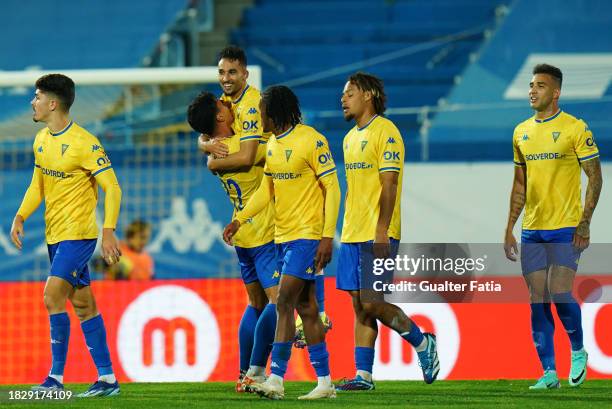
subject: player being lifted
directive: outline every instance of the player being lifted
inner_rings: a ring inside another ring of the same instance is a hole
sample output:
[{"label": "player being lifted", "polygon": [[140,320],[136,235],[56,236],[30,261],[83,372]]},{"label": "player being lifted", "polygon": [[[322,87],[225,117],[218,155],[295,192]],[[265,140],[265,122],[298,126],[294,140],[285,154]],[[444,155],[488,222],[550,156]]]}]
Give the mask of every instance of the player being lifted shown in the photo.
[{"label": "player being lifted", "polygon": [[[218,175],[236,211],[242,209],[259,186],[263,173],[263,159],[267,137],[263,135],[259,110],[260,91],[247,84],[248,76],[246,54],[238,47],[229,46],[223,49],[219,54],[218,72],[219,84],[224,92],[219,102],[211,94],[203,93],[189,106],[188,121],[195,130],[202,133],[199,142],[200,149],[208,155],[207,167]],[[239,326],[239,357],[240,372],[236,387],[237,392],[245,391],[245,382],[262,381],[276,326],[276,299],[278,290],[279,274],[276,270],[273,221],[274,211],[272,206],[268,206],[261,214],[251,220],[236,239],[236,251],[249,300]],[[250,366],[251,370],[245,379]]]},{"label": "player being lifted", "polygon": [[289,88],[282,86],[275,86],[267,89],[262,96],[260,107],[264,131],[273,133],[268,142],[264,175],[261,185],[246,206],[224,230],[224,241],[231,243],[237,232],[248,220],[264,210],[271,201],[275,205],[275,241],[277,245],[277,257],[281,279],[277,304],[278,320],[272,352],[271,375],[264,383],[254,384],[253,388],[261,395],[271,399],[282,399],[284,395],[283,380],[291,353],[292,341],[295,332],[294,309],[302,317],[310,358],[318,378],[317,388],[298,399],[315,399],[335,397],[335,390],[330,378],[328,356],[323,325],[319,318],[315,292],[315,274],[330,261],[340,199],[340,194],[335,165],[325,137],[312,128],[301,123],[301,114],[297,98]]},{"label": "player being lifted", "polygon": [[[588,355],[583,346],[583,336],[580,307],[571,295],[580,252],[589,245],[591,220],[602,188],[602,179],[598,149],[586,123],[560,110],[558,105],[562,82],[562,70],[547,64],[534,66],[529,95],[530,105],[535,111],[535,115],[517,126],[514,131],[513,140],[515,171],[504,243],[506,256],[515,262],[518,249],[513,233],[514,226],[524,208],[521,238],[521,268],[530,293],[532,337],[544,371],[543,376],[529,389],[545,389],[561,387],[556,372],[553,340],[554,324],[550,300],[555,303],[557,313],[568,335],[571,345],[571,368],[569,378],[569,386],[578,386],[585,381]],[[581,166],[588,178],[584,210],[581,205]]]},{"label": "player being lifted", "polygon": [[[248,391],[248,384],[256,382],[263,382],[265,369],[273,340],[276,324],[276,302],[280,274],[277,270],[276,255],[274,240],[274,207],[270,203],[263,211],[248,221],[234,239],[235,247],[249,300],[239,327],[240,365],[240,377],[235,388],[239,392]],[[194,130],[218,140],[223,139],[232,154],[223,159],[208,158],[209,167],[216,171],[234,207],[234,212],[241,210],[249,201],[261,182],[264,165],[244,164],[225,165],[233,160],[240,161],[235,154],[244,144],[243,150],[257,152],[257,147],[247,146],[253,143],[259,145],[259,139],[249,136],[242,142],[240,134],[235,134],[232,128],[234,120],[229,103],[220,101],[212,93],[204,92],[195,98],[188,110],[188,121]],[[252,157],[249,162],[263,161]]]},{"label": "player being lifted", "polygon": [[[247,202],[252,192],[256,190],[261,180],[265,158],[265,145],[269,135],[261,131],[261,118],[259,110],[260,91],[247,83],[248,75],[246,54],[240,47],[228,46],[220,52],[218,65],[219,83],[223,91],[221,98],[230,108],[233,119],[230,136],[223,136],[224,129],[215,138],[204,132],[199,141],[200,149],[205,153],[214,155],[208,159],[208,169],[219,174],[225,189],[235,206],[235,210],[240,210]],[[273,234],[273,224],[274,212],[271,206],[268,212],[257,217],[261,222],[261,226],[251,225],[247,231],[242,232],[236,242],[236,248],[250,301],[240,323],[239,334],[240,356],[240,375],[235,389],[240,393],[252,380],[261,381],[273,339],[276,325],[276,300],[278,277],[271,281],[258,276],[276,273],[276,264],[269,264],[270,255],[274,256]],[[324,298],[323,273],[317,275],[317,299],[320,309],[320,315],[327,328],[332,327],[324,311]],[[202,98],[202,104],[210,104],[211,98]],[[244,183],[248,184],[248,193],[245,189]],[[272,268],[272,272],[265,272],[268,268]],[[247,377],[244,375],[251,366]],[[224,111],[224,107],[219,106],[220,111]],[[259,248],[265,244],[269,246]]]},{"label": "player being lifted", "polygon": [[343,145],[347,184],[344,219],[337,268],[337,288],[348,292],[352,298],[355,315],[355,350],[356,378],[341,383],[336,389],[346,391],[374,389],[372,374],[375,341],[378,334],[377,320],[396,331],[416,349],[426,383],[432,383],[440,370],[435,335],[421,332],[419,328],[399,307],[372,296],[363,297],[366,287],[362,281],[361,252],[365,243],[373,243],[375,257],[386,257],[397,254],[401,231],[401,195],[404,160],[404,148],[401,134],[394,124],[384,116],[386,98],[381,80],[374,76],[360,72],[350,76],[344,88],[341,100],[344,117],[347,121],[354,120],[356,124],[344,138]]},{"label": "player being lifted", "polygon": [[35,97],[32,101],[34,122],[44,122],[48,126],[37,133],[33,145],[35,166],[31,183],[13,221],[10,237],[19,250],[23,248],[21,238],[24,233],[24,223],[45,198],[45,231],[51,265],[44,291],[44,302],[49,314],[52,363],[49,375],[42,384],[33,388],[40,391],[63,390],[63,376],[70,336],[70,321],[66,309],[67,299],[71,302],[80,321],[87,346],[98,370],[99,378],[81,397],[108,396],[119,394],[120,388],[113,372],[106,336],[105,326],[91,290],[88,263],[95,249],[98,235],[95,213],[99,184],[105,192],[105,217],[102,234],[102,256],[110,266],[119,260],[120,253],[117,240],[114,234],[120,208],[121,190],[110,162],[98,139],[70,119],[69,110],[75,98],[75,87],[72,79],[60,74],[50,74],[37,79]]}]

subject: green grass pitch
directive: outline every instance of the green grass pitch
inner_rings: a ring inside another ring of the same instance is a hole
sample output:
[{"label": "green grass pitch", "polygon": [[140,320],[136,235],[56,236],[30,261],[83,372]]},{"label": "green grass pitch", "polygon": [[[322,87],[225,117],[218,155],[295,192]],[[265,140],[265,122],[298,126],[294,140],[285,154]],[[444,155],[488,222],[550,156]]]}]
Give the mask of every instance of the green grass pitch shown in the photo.
[{"label": "green grass pitch", "polygon": [[[0,385],[0,406],[10,408],[54,407],[59,408],[130,408],[136,409],[177,408],[289,408],[294,409],[322,407],[351,408],[444,408],[453,407],[476,408],[544,408],[551,409],[556,407],[571,408],[612,408],[612,380],[589,380],[579,388],[570,388],[566,381],[559,390],[530,391],[526,388],[534,381],[501,381],[439,381],[432,385],[426,385],[422,382],[392,381],[378,381],[376,391],[338,393],[338,398],[306,402],[298,401],[297,397],[308,392],[314,386],[314,382],[286,382],[284,401],[270,401],[254,395],[234,393],[234,383],[130,383],[122,384],[121,396],[106,398],[74,399],[67,401],[8,401],[8,390],[26,390],[30,386],[20,385]],[[77,393],[84,391],[88,385],[80,384],[69,384],[66,388]]]}]

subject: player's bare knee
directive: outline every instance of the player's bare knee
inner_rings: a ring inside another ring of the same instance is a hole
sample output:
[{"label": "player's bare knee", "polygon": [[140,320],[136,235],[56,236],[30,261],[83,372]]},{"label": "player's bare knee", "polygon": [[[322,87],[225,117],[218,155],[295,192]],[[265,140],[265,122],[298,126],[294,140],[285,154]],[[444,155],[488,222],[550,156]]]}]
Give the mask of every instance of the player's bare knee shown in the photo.
[{"label": "player's bare knee", "polygon": [[295,303],[295,297],[282,291],[280,291],[278,295],[277,302],[277,310],[279,314],[284,313],[292,313],[295,308],[296,308]]},{"label": "player's bare knee", "polygon": [[61,294],[57,294],[52,291],[45,289],[43,296],[43,300],[47,311],[51,314],[62,312],[65,310],[66,299]]}]

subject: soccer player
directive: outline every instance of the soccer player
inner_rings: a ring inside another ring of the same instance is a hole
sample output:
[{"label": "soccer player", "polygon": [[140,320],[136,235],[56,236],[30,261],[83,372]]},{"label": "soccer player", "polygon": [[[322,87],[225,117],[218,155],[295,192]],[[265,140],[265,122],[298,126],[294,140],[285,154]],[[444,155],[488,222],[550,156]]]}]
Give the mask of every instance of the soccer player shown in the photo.
[{"label": "soccer player", "polygon": [[[209,169],[222,175],[224,187],[233,202],[243,207],[248,199],[242,183],[236,183],[242,173],[244,182],[250,184],[256,190],[260,182],[262,174],[262,166],[265,159],[266,143],[270,135],[262,131],[261,116],[259,111],[260,91],[247,83],[248,75],[246,53],[240,47],[229,46],[220,51],[218,66],[218,79],[223,92],[221,100],[229,105],[233,117],[231,136],[219,136],[212,138],[204,132],[199,141],[200,149],[207,154],[212,154],[207,163]],[[240,373],[236,388],[240,393],[253,380],[259,381],[269,353],[264,355],[262,345],[267,345],[267,337],[272,343],[276,322],[276,310],[275,306],[276,294],[275,286],[270,286],[266,292],[256,283],[248,285],[253,277],[247,276],[247,290],[249,297],[249,303],[241,321],[239,333],[240,345]],[[246,232],[240,233],[245,240],[238,239],[237,246],[251,249],[273,241],[273,209],[265,221],[261,220],[268,230],[252,227],[253,234]],[[322,272],[316,276],[317,298],[320,316],[327,330],[332,327],[324,309],[324,277]],[[243,269],[254,272],[253,257],[240,250],[238,256]],[[261,317],[261,323],[270,334],[262,340],[257,336],[253,339],[259,321]],[[297,335],[296,345],[303,346],[304,342],[299,335],[303,335],[303,331],[296,331]],[[249,357],[253,358],[251,364],[253,368],[245,379],[245,374],[249,368]],[[203,103],[210,102],[210,97],[204,98]],[[253,348],[258,351],[254,355],[250,354]],[[251,169],[255,165],[261,165],[258,169]],[[269,257],[264,254],[257,257]],[[264,236],[270,240],[263,241]],[[242,192],[242,199],[238,197]],[[218,108],[223,111],[223,107]]]},{"label": "soccer player", "polygon": [[274,203],[275,213],[275,241],[277,245],[277,257],[281,279],[277,304],[278,321],[272,352],[271,374],[264,383],[254,384],[253,388],[262,396],[272,399],[282,399],[284,395],[283,380],[291,353],[292,342],[295,332],[294,309],[301,315],[311,361],[318,378],[318,387],[298,399],[318,399],[335,397],[335,390],[330,378],[328,356],[323,325],[319,318],[315,290],[315,273],[321,270],[330,260],[339,206],[340,194],[335,165],[325,137],[312,128],[301,123],[301,114],[297,98],[289,88],[282,86],[275,86],[267,89],[262,95],[260,109],[264,131],[273,132],[267,145],[266,161],[262,183],[245,208],[238,212],[233,221],[224,229],[224,240],[230,245],[238,230],[250,219],[266,208],[269,203]]},{"label": "soccer player", "polygon": [[[264,381],[265,368],[274,338],[276,323],[276,301],[280,276],[276,262],[276,251],[274,241],[274,207],[270,203],[263,211],[246,222],[244,227],[234,238],[242,276],[247,292],[249,301],[242,318],[239,329],[240,375],[236,385],[236,392],[249,391],[250,384]],[[219,100],[211,93],[203,92],[196,97],[188,108],[188,121],[194,130],[217,140],[223,139],[227,145],[231,154],[225,158],[219,159],[208,156],[208,167],[216,172],[233,205],[235,213],[244,208],[260,185],[263,174],[263,155],[258,159],[251,157],[249,161],[243,164],[231,163],[232,157],[239,149],[251,150],[251,144],[259,145],[261,136],[243,136],[234,132],[235,122],[230,103]],[[257,145],[252,151],[257,152]]]},{"label": "soccer player", "polygon": [[348,121],[354,120],[356,124],[344,138],[343,145],[347,184],[346,203],[337,271],[337,288],[348,292],[351,296],[355,315],[355,349],[356,377],[338,385],[337,389],[345,391],[364,390],[373,390],[375,386],[372,379],[375,341],[378,333],[378,321],[396,331],[416,349],[426,384],[433,383],[440,369],[437,352],[435,335],[427,333],[423,334],[417,325],[398,307],[372,295],[362,298],[366,287],[362,281],[361,253],[367,243],[373,243],[374,256],[381,258],[396,254],[401,236],[401,194],[404,159],[404,148],[401,134],[394,124],[384,116],[386,99],[382,81],[373,75],[359,72],[350,76],[346,82],[341,100],[344,118]]},{"label": "soccer player", "polygon": [[52,364],[49,375],[42,384],[32,389],[43,391],[62,390],[64,369],[70,336],[70,323],[65,304],[69,299],[80,322],[88,348],[98,371],[99,379],[80,397],[110,396],[119,394],[120,388],[113,372],[103,319],[98,310],[91,290],[88,263],[95,248],[98,235],[95,213],[99,184],[105,192],[105,217],[102,233],[102,255],[108,264],[115,264],[121,255],[114,232],[120,208],[121,190],[110,161],[98,139],[70,119],[69,110],[75,98],[75,87],[72,79],[60,74],[49,74],[37,79],[35,95],[31,103],[33,110],[33,121],[46,123],[47,127],[37,133],[33,145],[35,166],[32,180],[14,219],[11,231],[11,239],[18,249],[22,249],[21,237],[24,233],[24,223],[45,198],[46,238],[51,265],[44,291],[44,302],[50,317]]},{"label": "soccer player", "polygon": [[[562,83],[562,71],[558,68],[544,63],[534,66],[529,93],[529,101],[536,114],[518,125],[514,130],[513,143],[515,170],[510,202],[510,209],[504,243],[505,256],[514,262],[519,249],[512,230],[524,207],[521,240],[521,267],[530,295],[532,337],[544,371],[543,376],[529,389],[547,389],[561,387],[556,372],[553,340],[554,326],[550,300],[554,302],[559,317],[568,335],[571,345],[571,367],[568,385],[577,387],[585,381],[588,355],[584,349],[580,307],[572,295],[572,290],[580,252],[589,245],[591,220],[602,188],[602,179],[598,148],[586,123],[560,110],[558,105]],[[581,167],[588,177],[584,210],[581,205]]]}]

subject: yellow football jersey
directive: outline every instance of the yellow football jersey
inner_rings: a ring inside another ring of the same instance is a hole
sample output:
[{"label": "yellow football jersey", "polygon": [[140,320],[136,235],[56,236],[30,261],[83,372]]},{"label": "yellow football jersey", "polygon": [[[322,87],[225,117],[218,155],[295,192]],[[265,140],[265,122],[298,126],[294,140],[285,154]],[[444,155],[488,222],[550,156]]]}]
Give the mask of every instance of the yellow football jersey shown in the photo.
[{"label": "yellow football jersey", "polygon": [[[263,175],[263,165],[254,165],[248,171],[232,172],[222,172],[218,175],[226,192],[234,206],[234,212],[232,218],[234,218],[237,211],[242,210],[252,195],[260,186]],[[245,248],[253,248],[267,243],[274,240],[274,203],[269,203],[264,210],[246,222],[234,237],[234,245]],[[231,154],[239,151],[242,138],[240,134],[236,134],[224,141],[228,145],[229,153]],[[265,144],[259,145],[265,148]]]},{"label": "yellow football jersey", "polygon": [[311,127],[299,124],[280,135],[271,137],[267,144],[267,153],[264,171],[266,177],[271,177],[274,189],[275,211],[275,242],[282,243],[299,239],[309,239],[320,240],[323,234],[324,220],[324,192],[318,179],[327,175],[337,178],[335,165],[326,138]]},{"label": "yellow football jersey", "polygon": [[234,118],[232,126],[236,133],[241,135],[241,140],[262,139],[266,142],[269,137],[269,133],[264,134],[262,129],[261,116],[259,112],[259,105],[261,97],[259,90],[249,85],[247,85],[240,95],[234,101],[230,97],[224,94],[219,98],[223,101],[230,101],[232,104],[232,111]]},{"label": "yellow football jersey", "polygon": [[527,180],[525,210],[523,221],[523,229],[532,230],[549,230],[577,226],[582,215],[581,192],[581,163],[598,157],[599,153],[592,134],[586,123],[564,112],[560,111],[554,115],[541,121],[533,117],[521,123],[515,128],[513,138],[514,161],[516,166],[526,166]]},{"label": "yellow football jersey", "polygon": [[341,241],[349,243],[362,242],[374,240],[380,211],[379,202],[382,186],[379,176],[380,172],[398,172],[399,176],[396,200],[394,209],[388,232],[389,238],[401,239],[401,200],[405,151],[401,134],[395,125],[388,119],[380,116],[375,116],[364,126],[360,128],[356,126],[346,135],[343,141],[343,146],[347,185],[344,219]]},{"label": "yellow football jersey", "polygon": [[43,187],[45,203],[46,240],[49,245],[66,240],[95,239],[98,235],[95,213],[98,195],[98,186],[94,176],[104,171],[112,171],[111,163],[98,139],[73,121],[63,130],[54,134],[47,127],[37,133],[33,146],[35,159],[35,166],[40,169],[43,176]]},{"label": "yellow football jersey", "polygon": [[[240,95],[234,100],[223,93],[221,100],[231,102],[234,121],[232,125],[235,135],[224,141],[228,146],[229,154],[239,152],[241,142],[253,140],[258,140],[260,144],[255,159],[255,164],[248,171],[234,172],[223,172],[218,174],[223,186],[234,206],[234,218],[237,211],[242,209],[261,183],[263,175],[263,166],[265,154],[265,144],[269,135],[262,132],[261,116],[259,112],[260,92],[255,88],[247,85]],[[271,203],[263,211],[247,221],[234,238],[234,245],[245,248],[252,248],[268,243],[274,239],[274,207]]]}]

